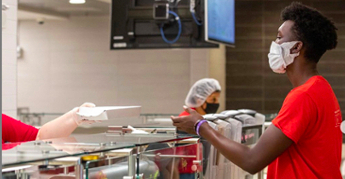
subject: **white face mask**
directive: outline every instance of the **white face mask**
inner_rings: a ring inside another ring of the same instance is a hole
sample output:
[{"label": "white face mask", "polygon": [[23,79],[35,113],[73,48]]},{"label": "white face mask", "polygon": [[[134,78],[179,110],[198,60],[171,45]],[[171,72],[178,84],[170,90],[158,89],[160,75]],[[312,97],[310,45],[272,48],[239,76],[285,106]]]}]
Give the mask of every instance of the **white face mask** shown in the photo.
[{"label": "white face mask", "polygon": [[280,44],[280,45],[273,41],[271,44],[270,51],[268,55],[270,68],[276,73],[285,73],[286,71],[286,67],[292,63],[293,63],[294,59],[299,55],[299,52],[295,54],[290,54],[290,51],[293,46],[297,43],[297,41],[287,42]]}]

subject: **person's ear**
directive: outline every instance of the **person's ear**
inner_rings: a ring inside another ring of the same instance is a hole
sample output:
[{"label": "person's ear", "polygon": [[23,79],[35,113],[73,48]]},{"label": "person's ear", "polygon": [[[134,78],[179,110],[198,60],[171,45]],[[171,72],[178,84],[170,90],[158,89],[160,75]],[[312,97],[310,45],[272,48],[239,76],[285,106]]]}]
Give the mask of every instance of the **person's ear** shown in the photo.
[{"label": "person's ear", "polygon": [[302,49],[303,47],[303,42],[299,41],[293,46],[293,48],[291,50],[291,54],[299,53]]}]

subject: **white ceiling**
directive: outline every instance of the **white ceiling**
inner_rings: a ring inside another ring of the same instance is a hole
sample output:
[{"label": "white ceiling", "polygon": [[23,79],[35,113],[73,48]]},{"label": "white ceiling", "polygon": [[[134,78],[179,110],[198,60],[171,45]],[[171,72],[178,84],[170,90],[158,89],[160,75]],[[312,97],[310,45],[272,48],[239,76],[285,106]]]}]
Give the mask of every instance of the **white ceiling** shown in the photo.
[{"label": "white ceiling", "polygon": [[86,0],[86,4],[70,4],[68,0],[19,0],[18,9],[18,20],[35,20],[39,18],[43,18],[47,20],[63,20],[67,19],[71,16],[101,16],[110,15],[110,10],[111,0]]}]

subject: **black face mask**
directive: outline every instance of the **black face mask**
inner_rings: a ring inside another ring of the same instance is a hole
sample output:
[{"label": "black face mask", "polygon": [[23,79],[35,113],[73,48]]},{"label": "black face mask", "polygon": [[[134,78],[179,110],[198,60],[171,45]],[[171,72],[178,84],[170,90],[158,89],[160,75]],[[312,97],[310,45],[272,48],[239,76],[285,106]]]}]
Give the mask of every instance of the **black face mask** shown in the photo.
[{"label": "black face mask", "polygon": [[213,114],[211,113],[216,113],[219,107],[219,103],[207,103],[206,101],[206,105],[207,105],[205,109],[204,110],[206,114],[211,114],[209,113]]}]

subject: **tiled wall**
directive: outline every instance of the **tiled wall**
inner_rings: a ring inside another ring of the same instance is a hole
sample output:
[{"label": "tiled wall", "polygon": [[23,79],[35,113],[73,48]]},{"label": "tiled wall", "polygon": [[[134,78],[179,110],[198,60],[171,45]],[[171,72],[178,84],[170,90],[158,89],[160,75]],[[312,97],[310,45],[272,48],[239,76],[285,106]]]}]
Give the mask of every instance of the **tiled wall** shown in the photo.
[{"label": "tiled wall", "polygon": [[[269,68],[267,54],[268,54],[271,41],[275,39],[278,27],[281,25],[280,18],[280,11],[292,2],[284,0],[278,1],[255,0],[252,1],[236,0],[236,48],[227,48],[227,64],[226,69],[227,77],[227,101],[226,105],[228,109],[248,108],[256,110],[263,113],[274,113],[278,112],[285,97],[292,87],[286,75],[279,75],[272,72]],[[318,67],[320,74],[324,76],[331,84],[339,101],[340,105],[343,110],[343,117],[345,110],[345,14],[345,1],[341,0],[316,0],[312,1],[300,1],[303,3],[315,7],[329,17],[333,18],[338,28],[338,45],[336,49],[331,51],[326,52],[320,61]]]},{"label": "tiled wall", "polygon": [[208,76],[208,49],[129,50],[109,51],[110,21],[109,17],[73,17],[68,21],[48,21],[43,25],[39,25],[34,21],[19,21],[19,42],[24,51],[23,58],[18,60],[18,107],[29,107],[31,112],[64,112],[86,101],[94,102],[98,105],[142,105],[142,113],[180,113],[190,86],[198,79]]},{"label": "tiled wall", "polygon": [[16,118],[17,113],[16,109],[17,105],[17,60],[16,56],[17,38],[16,34],[17,30],[17,1],[13,0],[3,0],[2,3],[8,5],[10,8],[3,12],[6,14],[6,24],[4,29],[2,29],[2,113],[9,115]]}]

